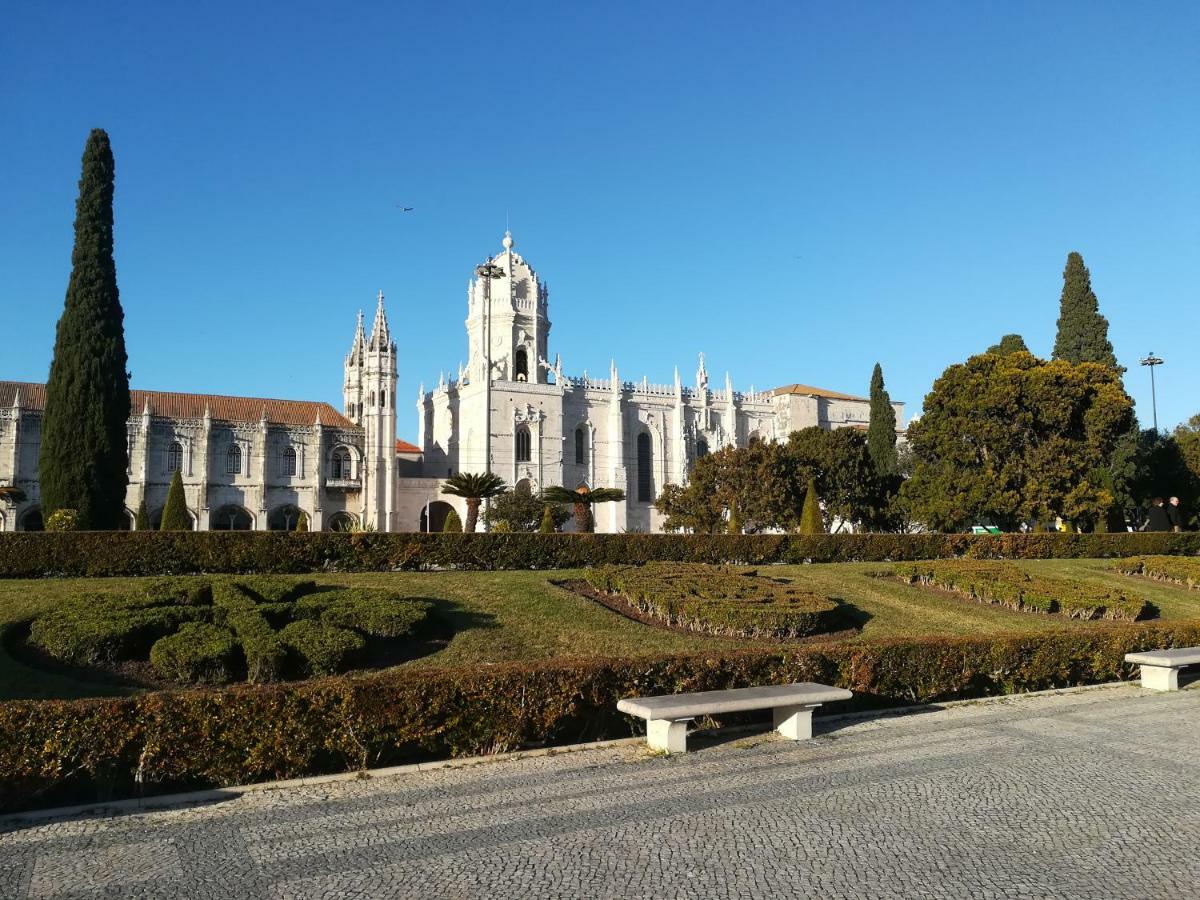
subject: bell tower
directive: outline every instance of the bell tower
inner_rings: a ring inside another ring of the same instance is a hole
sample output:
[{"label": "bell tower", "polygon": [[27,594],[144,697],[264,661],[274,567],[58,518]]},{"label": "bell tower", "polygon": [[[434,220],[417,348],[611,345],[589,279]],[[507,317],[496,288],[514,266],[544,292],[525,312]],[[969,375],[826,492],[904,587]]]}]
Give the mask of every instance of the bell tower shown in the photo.
[{"label": "bell tower", "polygon": [[371,335],[365,339],[361,312],[354,345],[347,361],[346,395],[347,417],[364,429],[363,458],[360,469],[363,523],[380,531],[392,531],[394,526],[396,479],[396,414],[397,348],[390,334],[384,304],[384,295],[380,290]]}]

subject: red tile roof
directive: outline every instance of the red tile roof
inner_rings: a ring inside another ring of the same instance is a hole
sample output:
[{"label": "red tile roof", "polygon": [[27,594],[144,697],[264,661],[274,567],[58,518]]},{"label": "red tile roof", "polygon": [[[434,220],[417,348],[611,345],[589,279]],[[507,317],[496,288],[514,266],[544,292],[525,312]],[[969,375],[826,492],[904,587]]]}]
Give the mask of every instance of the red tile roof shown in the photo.
[{"label": "red tile roof", "polygon": [[787,394],[820,397],[830,399],[846,400],[868,402],[867,398],[859,397],[808,385],[800,384],[793,384],[777,388],[773,391],[773,395],[783,395]]},{"label": "red tile roof", "polygon": [[[352,422],[326,402],[301,401],[202,394],[131,390],[131,415],[140,415],[147,403],[152,415],[170,418],[202,418],[207,408],[215,420],[235,422],[260,422],[265,412],[268,423],[288,425],[314,425],[319,415],[322,425],[341,427],[354,427]],[[0,381],[0,407],[11,407],[19,390],[21,409],[44,410],[46,393],[45,384]]]},{"label": "red tile roof", "polygon": [[420,448],[408,442],[401,439],[396,439],[396,453],[406,453],[410,454],[414,453],[418,454],[422,452]]}]

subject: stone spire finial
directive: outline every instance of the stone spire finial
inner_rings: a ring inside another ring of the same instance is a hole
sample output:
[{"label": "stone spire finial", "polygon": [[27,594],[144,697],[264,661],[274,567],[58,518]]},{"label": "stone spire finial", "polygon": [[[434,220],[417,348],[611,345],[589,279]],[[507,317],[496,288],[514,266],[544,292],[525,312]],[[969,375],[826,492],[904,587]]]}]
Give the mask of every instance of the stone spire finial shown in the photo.
[{"label": "stone spire finial", "polygon": [[709,378],[706,366],[704,352],[699,353],[699,364],[697,372],[697,389],[702,392],[708,389]]},{"label": "stone spire finial", "polygon": [[515,244],[510,231],[506,230],[502,243],[502,244],[506,251],[511,251]]},{"label": "stone spire finial", "polygon": [[384,304],[384,294],[381,289],[378,294],[377,306],[371,334],[369,341],[369,348],[373,350],[382,350],[387,348],[391,342]]}]

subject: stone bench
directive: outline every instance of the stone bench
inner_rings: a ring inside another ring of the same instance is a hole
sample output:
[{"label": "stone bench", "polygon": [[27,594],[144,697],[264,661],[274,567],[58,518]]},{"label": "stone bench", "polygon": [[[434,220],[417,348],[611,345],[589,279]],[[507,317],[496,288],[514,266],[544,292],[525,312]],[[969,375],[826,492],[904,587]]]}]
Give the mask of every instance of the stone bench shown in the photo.
[{"label": "stone bench", "polygon": [[1185,648],[1168,649],[1125,654],[1125,661],[1140,665],[1142,687],[1162,691],[1179,691],[1178,678],[1179,670],[1185,666],[1200,664],[1200,647]]},{"label": "stone bench", "polygon": [[764,709],[772,709],[774,713],[774,727],[784,736],[793,740],[806,740],[812,737],[812,710],[823,703],[850,699],[853,695],[849,690],[808,682],[785,685],[754,687],[640,698],[626,698],[618,701],[618,709],[628,714],[646,719],[648,744],[652,749],[674,753],[686,752],[687,722],[699,716]]}]

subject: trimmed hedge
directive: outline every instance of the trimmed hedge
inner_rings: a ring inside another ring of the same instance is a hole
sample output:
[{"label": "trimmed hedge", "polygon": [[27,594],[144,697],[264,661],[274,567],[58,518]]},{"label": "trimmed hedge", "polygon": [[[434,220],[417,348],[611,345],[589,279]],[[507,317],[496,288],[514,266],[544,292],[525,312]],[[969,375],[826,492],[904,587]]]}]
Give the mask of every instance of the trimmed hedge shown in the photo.
[{"label": "trimmed hedge", "polygon": [[1150,556],[1148,557],[1134,557],[1109,563],[1109,568],[1122,574],[1143,576],[1151,579],[1171,582],[1185,586],[1191,589],[1200,589],[1200,560],[1185,558],[1178,558],[1162,556]]},{"label": "trimmed hedge", "polygon": [[1131,621],[1149,617],[1151,605],[1143,598],[1130,597],[1118,589],[1064,579],[1028,574],[1012,563],[1002,561],[944,560],[901,564],[882,575],[894,575],[911,584],[933,585],[965,596],[979,602],[1005,606],[1018,611],[1057,615],[1084,620],[1105,619]]},{"label": "trimmed hedge", "polygon": [[625,697],[810,680],[850,688],[857,697],[835,711],[1029,691],[1131,678],[1134,668],[1122,660],[1127,651],[1200,644],[1200,620],[1172,623],[1116,624],[1007,638],[951,639],[800,647],[783,651],[698,654],[650,659],[559,661],[554,663],[436,670],[395,669],[369,675],[260,686],[158,692],[105,700],[13,701],[0,704],[0,808],[14,809],[206,786],[220,786],[366,768],[430,758],[500,752],[534,744],[571,742],[632,734],[639,724],[615,712],[616,700]]},{"label": "trimmed hedge", "polygon": [[318,533],[288,532],[135,532],[0,533],[0,577],[27,578],[58,576],[137,576],[206,573],[246,573],[279,574],[330,571],[352,572],[453,568],[477,570],[579,568],[607,563],[620,564],[668,561],[755,565],[810,562],[889,561],[963,557],[982,558],[1075,558],[1147,555],[1200,555],[1200,533],[1049,534],[969,535],[962,534],[748,535]]},{"label": "trimmed hedge", "polygon": [[168,680],[185,683],[225,683],[234,680],[238,657],[238,646],[232,633],[226,628],[202,622],[190,622],[183,625],[176,633],[160,639],[150,649],[149,660],[160,676]]},{"label": "trimmed hedge", "polygon": [[603,566],[587,570],[587,580],[598,591],[620,595],[640,611],[667,624],[707,634],[756,638],[760,637],[795,638],[836,630],[840,624],[837,614],[838,603],[793,584],[759,576],[757,570],[689,563],[650,563],[640,566]]},{"label": "trimmed hedge", "polygon": [[310,620],[300,620],[291,623],[282,629],[279,635],[280,642],[296,654],[305,674],[311,676],[327,676],[341,671],[354,657],[365,649],[366,643],[363,637],[353,631]]}]

